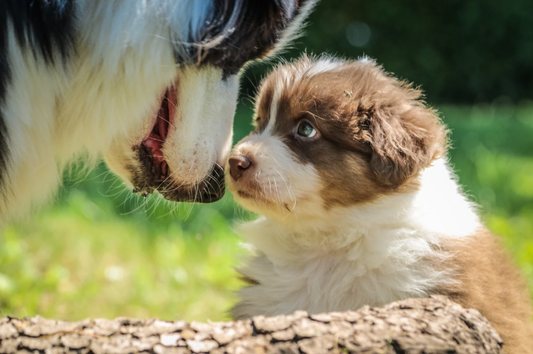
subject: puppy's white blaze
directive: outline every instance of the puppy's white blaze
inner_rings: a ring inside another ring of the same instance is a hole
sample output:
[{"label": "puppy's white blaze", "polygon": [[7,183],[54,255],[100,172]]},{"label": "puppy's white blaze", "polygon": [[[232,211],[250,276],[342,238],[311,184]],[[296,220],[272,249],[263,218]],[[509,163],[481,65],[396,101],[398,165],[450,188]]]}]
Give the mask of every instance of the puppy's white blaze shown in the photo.
[{"label": "puppy's white blaze", "polygon": [[224,167],[231,146],[233,117],[235,113],[238,90],[238,78],[234,75],[222,81],[222,70],[212,67],[188,67],[183,68],[180,74],[177,91],[178,97],[178,106],[172,124],[169,128],[168,137],[162,151],[172,173],[171,178],[180,183],[190,184],[204,179],[211,171],[216,162]]},{"label": "puppy's white blaze", "polygon": [[267,126],[261,134],[268,137],[272,134],[276,121],[276,119],[278,111],[278,102],[281,96],[282,86],[281,88],[278,84],[275,89],[273,96],[272,102],[270,107],[270,111],[269,120]]}]

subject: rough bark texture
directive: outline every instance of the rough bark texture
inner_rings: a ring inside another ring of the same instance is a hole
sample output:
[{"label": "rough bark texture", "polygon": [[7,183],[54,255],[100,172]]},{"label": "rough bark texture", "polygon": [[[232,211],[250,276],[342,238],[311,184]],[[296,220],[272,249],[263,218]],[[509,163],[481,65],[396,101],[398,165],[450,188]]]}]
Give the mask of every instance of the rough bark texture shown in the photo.
[{"label": "rough bark texture", "polygon": [[438,296],[427,299],[412,299],[393,303],[382,308],[365,308],[352,312],[309,315],[304,312],[297,312],[289,316],[280,316],[268,318],[260,316],[248,321],[242,321],[206,324],[202,323],[168,322],[155,319],[143,320],[120,318],[113,320],[96,319],[77,322],[66,322],[49,320],[38,317],[21,319],[9,318],[0,319],[0,353],[27,352],[58,353],[134,353],[139,352],[162,353],[227,353],[231,354],[302,353],[501,353],[502,342],[498,335],[476,310],[466,310],[443,297]]}]

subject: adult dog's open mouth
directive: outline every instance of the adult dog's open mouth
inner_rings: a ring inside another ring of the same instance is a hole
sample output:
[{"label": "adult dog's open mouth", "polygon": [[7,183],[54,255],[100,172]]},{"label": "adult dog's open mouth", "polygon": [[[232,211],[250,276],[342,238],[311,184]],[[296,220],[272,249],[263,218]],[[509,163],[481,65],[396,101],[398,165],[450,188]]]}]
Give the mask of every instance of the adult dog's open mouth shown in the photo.
[{"label": "adult dog's open mouth", "polygon": [[132,181],[134,187],[133,192],[145,196],[157,191],[166,199],[172,201],[207,203],[219,200],[225,194],[224,177],[224,169],[216,164],[209,175],[201,181],[195,184],[179,184],[171,178],[173,171],[171,171],[163,153],[163,149],[173,123],[178,103],[176,86],[172,86],[167,89],[161,100],[160,108],[153,119],[153,126],[140,145],[135,147],[142,171],[134,173]]},{"label": "adult dog's open mouth", "polygon": [[145,151],[146,162],[149,163],[150,171],[154,178],[154,182],[162,183],[168,176],[168,165],[163,156],[162,147],[166,140],[168,132],[173,120],[176,109],[177,101],[176,91],[175,87],[167,89],[161,101],[161,105],[157,114],[153,119],[154,123],[152,129],[142,142],[141,149]]}]

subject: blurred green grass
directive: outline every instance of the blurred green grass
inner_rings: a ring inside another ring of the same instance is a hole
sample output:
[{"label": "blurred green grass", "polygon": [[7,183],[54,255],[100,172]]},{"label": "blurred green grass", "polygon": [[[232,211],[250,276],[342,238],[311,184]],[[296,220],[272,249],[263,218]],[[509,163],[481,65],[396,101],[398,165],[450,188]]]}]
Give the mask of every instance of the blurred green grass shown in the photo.
[{"label": "blurred green grass", "polygon": [[[152,196],[146,199],[131,195],[102,165],[87,174],[82,182],[69,182],[76,178],[68,178],[55,204],[26,219],[9,226],[0,238],[0,314],[14,316],[39,315],[61,319],[76,320],[88,317],[154,317],[203,321],[229,319],[226,312],[235,300],[233,292],[240,284],[232,267],[238,264],[238,256],[244,253],[232,229],[234,221],[251,216],[234,204],[230,195],[215,204],[199,206],[172,205]],[[449,152],[452,163],[466,192],[481,207],[480,212],[489,227],[502,237],[533,285],[533,105],[521,106],[443,106],[439,108],[452,133],[453,149]],[[250,131],[250,107],[241,104],[236,118],[235,141]]]}]

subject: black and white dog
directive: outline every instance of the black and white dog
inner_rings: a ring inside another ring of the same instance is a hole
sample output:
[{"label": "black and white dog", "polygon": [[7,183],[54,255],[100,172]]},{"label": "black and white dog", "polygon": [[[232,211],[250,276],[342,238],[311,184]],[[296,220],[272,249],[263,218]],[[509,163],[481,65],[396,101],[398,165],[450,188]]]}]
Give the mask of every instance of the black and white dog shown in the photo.
[{"label": "black and white dog", "polygon": [[168,200],[206,202],[218,200],[224,194],[223,169],[231,145],[232,123],[238,92],[238,73],[245,63],[271,55],[297,33],[316,0],[1,0],[0,5],[0,223],[22,213],[50,197],[60,182],[64,166],[82,153],[94,161],[103,153],[111,169],[133,186],[135,192],[146,194],[156,190]]}]

